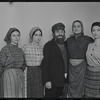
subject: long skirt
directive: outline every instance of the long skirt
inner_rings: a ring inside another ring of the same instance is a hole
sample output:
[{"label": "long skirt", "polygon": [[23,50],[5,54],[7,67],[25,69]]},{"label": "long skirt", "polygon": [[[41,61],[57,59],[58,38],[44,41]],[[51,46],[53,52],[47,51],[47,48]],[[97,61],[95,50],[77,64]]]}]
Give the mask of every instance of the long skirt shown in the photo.
[{"label": "long skirt", "polygon": [[68,98],[82,98],[84,94],[84,80],[85,76],[86,66],[87,66],[86,61],[84,61],[79,64],[74,66],[71,64],[69,64],[69,79],[68,92]]},{"label": "long skirt", "polygon": [[21,69],[17,68],[16,69],[14,68],[8,68],[10,69],[6,69],[3,74],[2,77],[2,81],[3,85],[2,83],[3,90],[3,94],[4,98],[24,98],[25,96],[25,81],[24,83],[25,79],[24,81],[25,76],[24,78],[24,73]]},{"label": "long skirt", "polygon": [[100,71],[96,72],[91,71],[87,69],[86,71],[85,84],[85,97],[88,98],[100,98]]},{"label": "long skirt", "polygon": [[27,71],[27,97],[30,98],[43,98],[44,94],[43,91],[44,93],[43,88],[42,76],[42,72],[40,66],[28,66]]}]

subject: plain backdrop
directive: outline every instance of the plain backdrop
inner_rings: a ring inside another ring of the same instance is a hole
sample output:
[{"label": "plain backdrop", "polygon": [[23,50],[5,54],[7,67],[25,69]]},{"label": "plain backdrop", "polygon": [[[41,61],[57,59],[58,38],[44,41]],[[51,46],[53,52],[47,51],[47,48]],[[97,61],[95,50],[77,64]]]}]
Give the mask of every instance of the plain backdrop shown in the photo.
[{"label": "plain backdrop", "polygon": [[65,24],[66,28],[66,40],[72,33],[72,22],[77,19],[82,21],[84,26],[84,31],[85,35],[92,36],[91,33],[91,24],[95,21],[100,21],[100,3],[98,2],[15,2],[11,3],[7,2],[1,2],[0,5],[0,50],[6,43],[4,42],[4,38],[10,27],[14,27],[18,28],[21,32],[21,39],[19,44],[19,48],[20,46],[22,48],[24,44],[28,43],[29,37],[29,33],[32,27],[38,26],[42,29],[43,33],[43,37],[41,41],[42,46],[43,45],[48,41],[52,39],[52,35],[51,28],[55,23],[61,22]]}]

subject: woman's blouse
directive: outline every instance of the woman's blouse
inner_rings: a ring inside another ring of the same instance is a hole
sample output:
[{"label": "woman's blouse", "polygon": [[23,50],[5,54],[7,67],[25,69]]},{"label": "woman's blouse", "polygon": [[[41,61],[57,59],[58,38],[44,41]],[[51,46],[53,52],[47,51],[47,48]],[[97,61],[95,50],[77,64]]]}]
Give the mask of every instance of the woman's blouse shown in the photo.
[{"label": "woman's blouse", "polygon": [[92,43],[88,45],[88,48],[86,53],[86,57],[88,65],[89,65],[88,68],[92,70],[93,69],[94,70],[98,70],[98,68],[100,72],[100,44],[98,45],[94,44],[96,43]]},{"label": "woman's blouse", "polygon": [[16,45],[9,44],[7,45],[1,49],[0,56],[0,72],[1,72],[8,68],[22,68],[20,69],[24,70],[26,66],[25,67],[25,62],[23,50]]},{"label": "woman's blouse", "polygon": [[76,38],[74,37],[76,36],[70,37],[68,38],[66,42],[67,44],[68,51],[69,55],[69,58],[76,59],[85,59],[86,52],[88,44],[94,41],[93,40],[91,37],[90,37],[82,34]]},{"label": "woman's blouse", "polygon": [[27,66],[40,66],[41,64],[41,62],[43,58],[43,47],[39,45],[35,45],[34,43],[30,43],[26,45],[24,45],[23,49],[25,56]]}]

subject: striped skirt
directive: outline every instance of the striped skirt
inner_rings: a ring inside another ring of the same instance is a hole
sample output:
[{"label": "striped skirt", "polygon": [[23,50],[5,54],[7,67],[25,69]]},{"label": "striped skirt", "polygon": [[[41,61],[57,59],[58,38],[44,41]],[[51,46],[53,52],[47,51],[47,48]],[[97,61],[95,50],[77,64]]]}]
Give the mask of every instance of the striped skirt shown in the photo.
[{"label": "striped skirt", "polygon": [[24,99],[25,95],[25,84],[24,80],[25,82],[24,78],[25,80],[24,76],[24,72],[20,69],[16,68],[17,69],[11,68],[7,69],[4,71],[4,72],[2,76],[2,80],[3,84],[2,83],[3,87],[3,92],[4,98],[22,98],[23,97]]},{"label": "striped skirt", "polygon": [[87,69],[86,71],[85,82],[85,97],[88,98],[100,98],[100,71],[96,72],[91,71]]},{"label": "striped skirt", "polygon": [[85,76],[86,66],[87,66],[86,61],[84,61],[79,64],[74,66],[71,64],[69,64],[69,79],[68,92],[68,98],[79,98],[83,97],[84,93],[84,80]]}]

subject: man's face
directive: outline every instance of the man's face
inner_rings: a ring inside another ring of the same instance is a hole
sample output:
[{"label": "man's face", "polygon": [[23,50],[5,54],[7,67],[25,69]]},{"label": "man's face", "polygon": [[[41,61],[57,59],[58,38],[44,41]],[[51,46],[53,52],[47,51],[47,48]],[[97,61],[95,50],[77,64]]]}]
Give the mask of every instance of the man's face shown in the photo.
[{"label": "man's face", "polygon": [[55,30],[54,37],[57,43],[61,44],[64,43],[65,37],[65,31],[63,30]]}]

